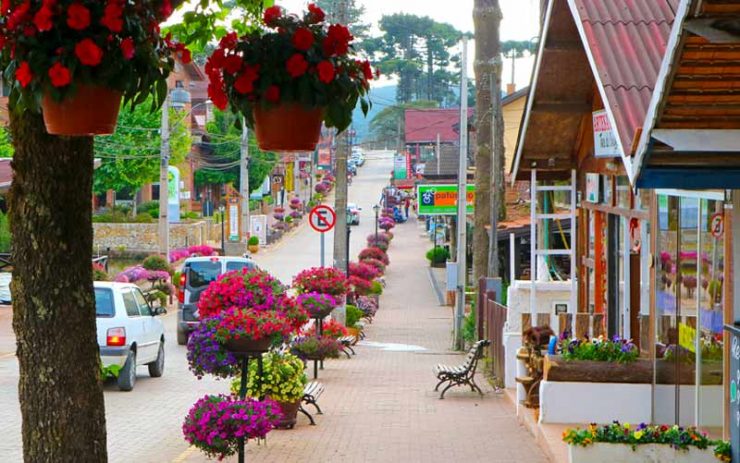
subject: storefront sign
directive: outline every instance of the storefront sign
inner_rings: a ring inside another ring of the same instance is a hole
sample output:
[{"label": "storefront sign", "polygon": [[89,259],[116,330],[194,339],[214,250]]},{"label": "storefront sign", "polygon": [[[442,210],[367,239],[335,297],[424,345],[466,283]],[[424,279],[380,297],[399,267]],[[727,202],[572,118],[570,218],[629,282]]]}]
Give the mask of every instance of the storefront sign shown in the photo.
[{"label": "storefront sign", "polygon": [[228,207],[228,217],[229,231],[228,240],[232,242],[237,242],[240,240],[239,227],[240,211],[239,204],[238,200],[230,199]]},{"label": "storefront sign", "polygon": [[399,153],[394,156],[394,179],[405,179],[409,178],[409,164],[410,160],[408,154],[409,153]]},{"label": "storefront sign", "polygon": [[250,236],[258,236],[260,245],[267,245],[267,215],[250,215]]},{"label": "storefront sign", "polygon": [[593,173],[586,173],[586,196],[585,201],[592,203],[598,203],[600,199],[599,190],[599,174]]},{"label": "storefront sign", "polygon": [[718,239],[722,237],[724,233],[724,216],[722,212],[714,214],[711,218],[710,227],[711,233],[714,238]]},{"label": "storefront sign", "polygon": [[[418,215],[455,215],[457,212],[457,207],[458,189],[457,185],[451,185],[417,185],[417,195],[419,208]],[[470,184],[467,187],[466,200],[466,214],[473,214],[474,210],[475,192],[475,186]]]},{"label": "storefront sign", "polygon": [[608,158],[620,156],[617,140],[606,111],[602,110],[593,112],[594,146],[594,156],[598,158]]}]

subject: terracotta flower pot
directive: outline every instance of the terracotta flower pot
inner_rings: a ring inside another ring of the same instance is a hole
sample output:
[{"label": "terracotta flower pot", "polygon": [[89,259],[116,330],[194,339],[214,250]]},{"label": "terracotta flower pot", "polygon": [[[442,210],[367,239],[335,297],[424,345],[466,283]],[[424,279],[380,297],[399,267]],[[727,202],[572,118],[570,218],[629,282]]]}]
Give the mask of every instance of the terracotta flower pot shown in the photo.
[{"label": "terracotta flower pot", "polygon": [[288,429],[292,429],[295,425],[297,421],[297,416],[298,410],[300,406],[300,400],[293,402],[277,402],[280,408],[283,416],[276,424],[276,428]]},{"label": "terracotta flower pot", "polygon": [[273,340],[267,337],[259,340],[254,340],[246,338],[233,339],[226,342],[225,346],[227,350],[236,353],[249,353],[268,352]]},{"label": "terracotta flower pot", "polygon": [[258,253],[259,249],[259,245],[248,245],[248,249],[251,253],[255,254]]},{"label": "terracotta flower pot", "polygon": [[76,92],[60,102],[56,101],[48,94],[44,95],[41,103],[45,125],[48,133],[54,135],[77,136],[86,136],[112,134],[115,130],[122,97],[122,93],[105,87],[88,85],[79,85]]},{"label": "terracotta flower pot", "polygon": [[361,336],[360,337],[360,332],[359,328],[347,327],[348,334],[354,337],[356,339],[355,340],[352,344],[352,345],[356,345],[359,341]]},{"label": "terracotta flower pot", "polygon": [[318,143],[323,117],[323,107],[308,109],[298,104],[284,104],[270,108],[263,108],[257,105],[253,111],[255,122],[255,133],[260,149],[267,151],[313,151]]}]

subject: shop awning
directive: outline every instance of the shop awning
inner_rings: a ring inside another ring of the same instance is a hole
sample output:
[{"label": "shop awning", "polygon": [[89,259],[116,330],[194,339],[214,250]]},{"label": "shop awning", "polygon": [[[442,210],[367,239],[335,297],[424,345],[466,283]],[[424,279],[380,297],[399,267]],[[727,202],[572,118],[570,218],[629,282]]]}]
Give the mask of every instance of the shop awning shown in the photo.
[{"label": "shop awning", "polygon": [[677,17],[668,42],[668,49],[659,74],[657,86],[652,98],[635,157],[633,177],[640,188],[731,189],[740,186],[740,2],[729,2],[725,0],[680,0],[677,11]]}]

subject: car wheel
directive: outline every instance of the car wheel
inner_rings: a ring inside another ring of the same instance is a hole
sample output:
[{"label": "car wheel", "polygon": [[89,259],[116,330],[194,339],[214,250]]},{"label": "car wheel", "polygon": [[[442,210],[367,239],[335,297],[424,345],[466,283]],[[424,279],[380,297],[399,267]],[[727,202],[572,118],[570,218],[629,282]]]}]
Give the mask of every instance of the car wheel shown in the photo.
[{"label": "car wheel", "polygon": [[183,329],[179,327],[178,326],[177,333],[177,341],[178,345],[187,345],[188,339],[188,332]]},{"label": "car wheel", "polygon": [[133,351],[129,351],[124,367],[120,370],[117,382],[118,386],[121,391],[131,391],[134,387],[136,380],[136,353]]},{"label": "car wheel", "polygon": [[163,375],[165,363],[165,359],[164,342],[160,342],[159,347],[157,359],[155,361],[148,364],[148,369],[150,377],[160,377]]}]

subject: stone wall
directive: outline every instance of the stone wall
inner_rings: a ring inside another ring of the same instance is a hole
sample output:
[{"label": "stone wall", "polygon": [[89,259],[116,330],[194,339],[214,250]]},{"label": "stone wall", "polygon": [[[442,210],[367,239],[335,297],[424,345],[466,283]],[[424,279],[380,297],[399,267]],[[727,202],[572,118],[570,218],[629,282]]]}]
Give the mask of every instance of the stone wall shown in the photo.
[{"label": "stone wall", "polygon": [[[152,253],[159,251],[159,242],[158,223],[94,223],[94,248],[103,250],[110,248],[115,251]],[[209,220],[197,221],[199,222],[170,224],[169,243],[170,249],[183,248],[188,246],[212,243],[220,243],[221,235],[221,226]]]}]

